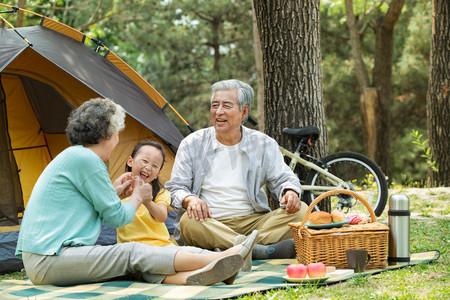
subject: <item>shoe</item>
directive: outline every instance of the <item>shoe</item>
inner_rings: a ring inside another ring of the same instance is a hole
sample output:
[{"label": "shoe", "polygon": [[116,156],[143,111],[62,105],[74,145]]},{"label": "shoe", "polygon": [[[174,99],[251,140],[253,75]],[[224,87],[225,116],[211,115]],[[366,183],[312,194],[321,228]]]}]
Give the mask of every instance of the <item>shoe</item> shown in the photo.
[{"label": "shoe", "polygon": [[206,266],[192,274],[186,279],[186,285],[200,285],[205,286],[212,285],[219,282],[227,280],[232,283],[226,283],[231,284],[235,281],[230,279],[238,273],[243,264],[243,259],[239,254],[223,257],[214,261],[210,263]]},{"label": "shoe", "polygon": [[238,253],[244,260],[248,257],[251,256],[252,251],[256,244],[259,234],[258,230],[254,230],[243,243],[242,242],[243,247]]},{"label": "shoe", "polygon": [[[254,230],[246,239],[246,240],[242,242],[243,246],[243,248],[237,253],[239,254],[243,257],[244,261],[244,267],[240,270],[245,271],[251,271],[252,263],[252,254],[251,256],[252,251],[256,244],[259,234],[258,230]],[[235,240],[243,240],[242,236],[238,236]]]},{"label": "shoe", "polygon": [[[242,243],[243,247],[242,248],[238,253],[243,259],[245,264],[246,260],[250,262],[250,266],[247,266],[248,271],[251,271],[252,251],[256,244],[259,233],[257,230],[254,230]],[[240,270],[238,272],[229,278],[223,281],[225,284],[229,285],[233,283],[238,275],[238,274]]]},{"label": "shoe", "polygon": [[[244,260],[244,264],[240,271],[246,272],[250,272],[252,267],[252,258],[249,254]],[[239,235],[235,238],[233,246],[239,245],[240,244],[244,242],[247,238],[247,236],[243,235]]]}]

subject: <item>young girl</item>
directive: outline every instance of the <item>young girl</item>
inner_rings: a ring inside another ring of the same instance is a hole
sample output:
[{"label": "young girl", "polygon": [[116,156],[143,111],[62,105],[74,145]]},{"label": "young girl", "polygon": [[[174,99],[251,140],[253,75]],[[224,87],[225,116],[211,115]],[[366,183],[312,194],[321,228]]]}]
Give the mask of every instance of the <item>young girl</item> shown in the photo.
[{"label": "young girl", "polygon": [[[175,247],[186,252],[201,254],[210,254],[215,252],[196,247],[188,246],[177,246],[169,241],[170,235],[164,223],[166,219],[171,200],[170,194],[167,189],[163,188],[158,179],[158,177],[164,164],[165,156],[165,151],[161,144],[151,141],[145,141],[137,144],[128,158],[125,169],[126,172],[130,172],[133,178],[139,176],[144,183],[149,183],[152,188],[153,201],[149,201],[147,205],[141,205],[136,212],[135,217],[133,222],[117,229],[117,243],[138,242],[153,246],[168,247]],[[247,260],[251,259],[249,254],[247,258]],[[259,233],[255,232],[256,236]]]},{"label": "young girl", "polygon": [[135,217],[133,222],[117,229],[117,239],[118,243],[131,242],[138,242],[154,246],[162,246],[173,245],[169,240],[170,235],[164,223],[167,218],[168,207],[170,206],[171,199],[168,190],[164,189],[160,183],[158,177],[164,164],[165,158],[165,151],[161,144],[153,141],[145,141],[137,144],[133,150],[127,161],[125,171],[131,173],[133,177],[139,176],[145,183],[149,183],[152,188],[153,201],[150,201],[147,206],[143,204],[136,212]]},{"label": "young girl", "polygon": [[[169,241],[170,235],[164,223],[166,219],[171,200],[170,194],[159,182],[158,177],[164,164],[165,156],[165,151],[161,144],[151,141],[145,141],[137,144],[128,158],[126,165],[126,172],[131,172],[130,177],[134,178],[138,177],[145,183],[149,183],[152,188],[153,201],[149,201],[145,205],[141,205],[137,211],[133,222],[117,229],[117,239],[118,243],[137,242],[152,246],[169,247],[173,250],[186,252],[196,254],[209,255],[218,253],[200,248],[189,246],[177,246]],[[256,229],[246,240],[243,244],[246,249],[239,252],[244,260],[251,261],[251,250],[255,245],[259,233]],[[231,277],[222,281],[228,285],[233,283],[238,273],[236,273]],[[212,276],[207,279],[211,280],[214,277],[212,272],[208,272],[207,276]],[[171,283],[172,281],[165,280],[165,283]]]}]

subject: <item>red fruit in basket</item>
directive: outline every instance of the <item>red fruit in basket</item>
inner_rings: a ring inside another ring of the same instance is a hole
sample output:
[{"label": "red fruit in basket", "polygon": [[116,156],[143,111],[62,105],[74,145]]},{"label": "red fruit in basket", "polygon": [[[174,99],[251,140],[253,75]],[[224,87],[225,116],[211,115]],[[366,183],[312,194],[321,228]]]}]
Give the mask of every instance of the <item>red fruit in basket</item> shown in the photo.
[{"label": "red fruit in basket", "polygon": [[292,264],[287,267],[287,274],[289,278],[305,278],[307,273],[307,268],[305,265],[301,264]]},{"label": "red fruit in basket", "polygon": [[307,269],[308,274],[309,278],[318,278],[325,277],[326,275],[326,268],[325,264],[318,262],[320,263],[312,263],[308,264]]},{"label": "red fruit in basket", "polygon": [[360,223],[362,221],[362,217],[356,214],[348,214],[347,217],[347,219],[350,219],[349,225],[350,224],[352,225]]}]

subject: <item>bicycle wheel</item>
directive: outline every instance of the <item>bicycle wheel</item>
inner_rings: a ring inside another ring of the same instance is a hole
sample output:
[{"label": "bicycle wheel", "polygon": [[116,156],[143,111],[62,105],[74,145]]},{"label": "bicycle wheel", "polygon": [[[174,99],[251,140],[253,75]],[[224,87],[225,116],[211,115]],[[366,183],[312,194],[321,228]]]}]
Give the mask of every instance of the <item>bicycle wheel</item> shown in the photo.
[{"label": "bicycle wheel", "polygon": [[[387,182],[384,174],[378,165],[367,157],[361,154],[353,152],[336,152],[323,158],[322,161],[328,164],[330,173],[338,177],[346,183],[335,187],[347,189],[360,193],[369,203],[377,216],[381,215],[386,205],[388,194]],[[367,213],[367,208],[359,201],[348,195],[340,194],[330,198],[331,206],[327,209],[341,209],[346,213],[356,213],[361,215]],[[312,169],[308,174],[305,181],[305,185],[330,187],[334,186],[324,179],[322,174]],[[304,200],[308,205],[320,194],[325,190],[313,190],[304,192]],[[314,210],[320,210],[317,205]]]}]

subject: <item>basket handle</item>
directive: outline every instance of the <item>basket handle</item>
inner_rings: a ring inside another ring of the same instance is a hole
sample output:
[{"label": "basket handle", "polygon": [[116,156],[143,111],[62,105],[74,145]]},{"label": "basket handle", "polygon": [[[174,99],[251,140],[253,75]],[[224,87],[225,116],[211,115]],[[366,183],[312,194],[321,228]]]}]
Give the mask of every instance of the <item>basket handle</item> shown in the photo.
[{"label": "basket handle", "polygon": [[366,200],[359,194],[350,190],[340,189],[335,189],[321,194],[316,198],[314,200],[309,206],[307,210],[304,215],[302,222],[299,228],[303,228],[304,224],[306,223],[312,211],[317,204],[322,200],[327,197],[337,194],[346,194],[351,196],[362,202],[366,207],[368,210],[371,217],[372,222],[376,222],[376,216],[372,208]]}]

